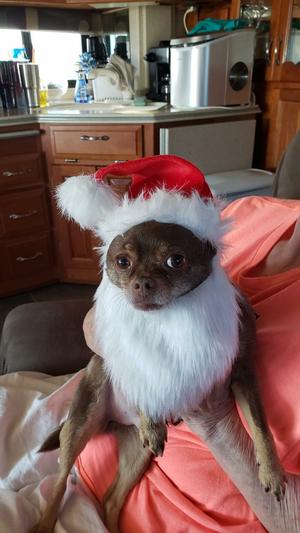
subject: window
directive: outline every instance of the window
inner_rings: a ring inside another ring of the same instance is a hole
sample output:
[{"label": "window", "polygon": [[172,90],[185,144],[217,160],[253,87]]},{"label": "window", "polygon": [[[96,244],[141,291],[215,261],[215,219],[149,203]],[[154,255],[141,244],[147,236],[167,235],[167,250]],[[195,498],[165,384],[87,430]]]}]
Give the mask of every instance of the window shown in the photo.
[{"label": "window", "polygon": [[23,48],[22,36],[22,32],[20,30],[6,29],[0,29],[0,60],[4,61],[13,59],[13,49],[19,49]]},{"label": "window", "polygon": [[31,31],[31,37],[33,49],[33,60],[39,65],[40,77],[44,84],[59,87],[67,88],[67,80],[76,79],[75,64],[78,60],[79,56],[82,52],[81,41],[81,35],[78,33],[49,31]]}]

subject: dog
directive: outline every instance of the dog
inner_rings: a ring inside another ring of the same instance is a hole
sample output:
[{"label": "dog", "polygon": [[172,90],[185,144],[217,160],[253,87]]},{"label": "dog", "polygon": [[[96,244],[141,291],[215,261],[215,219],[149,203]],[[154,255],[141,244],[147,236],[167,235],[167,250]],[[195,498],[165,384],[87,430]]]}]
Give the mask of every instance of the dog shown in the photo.
[{"label": "dog", "polygon": [[[97,290],[95,318],[96,336],[104,358],[94,355],[87,367],[74,398],[66,421],[49,436],[40,449],[42,453],[60,447],[59,475],[50,501],[35,531],[39,533],[49,533],[53,530],[69,473],[76,459],[94,433],[111,431],[116,434],[119,445],[119,464],[117,476],[103,500],[103,518],[110,532],[117,533],[119,515],[128,493],[144,474],[153,456],[162,455],[167,437],[167,424],[176,421],[201,405],[216,384],[221,383],[231,376],[231,386],[252,432],[261,483],[280,500],[284,497],[285,480],[276,453],[261,402],[254,372],[252,355],[255,347],[255,315],[247,300],[230,281],[220,263],[222,223],[211,202],[204,202],[196,194],[177,217],[178,222],[169,222],[165,207],[163,216],[157,216],[157,206],[171,204],[170,213],[188,199],[165,189],[155,191],[150,200],[141,195],[134,201],[138,216],[131,214],[132,203],[125,194],[133,182],[130,176],[121,177],[108,174],[102,185],[102,206],[107,216],[100,215],[97,207],[94,221],[89,220],[89,227],[94,227],[100,216],[101,234],[104,238],[102,249],[103,278]],[[58,201],[62,211],[86,227],[81,213],[73,213],[74,197],[70,205],[70,190],[74,193],[77,178],[70,178],[59,188]],[[181,222],[188,205],[191,212],[204,211],[203,228],[198,235],[198,218],[194,229]],[[136,426],[126,426],[126,409],[136,417]],[[83,186],[92,189],[94,202],[99,191],[86,181]],[[118,212],[124,222],[113,228]],[[139,209],[147,203],[147,214]]]}]

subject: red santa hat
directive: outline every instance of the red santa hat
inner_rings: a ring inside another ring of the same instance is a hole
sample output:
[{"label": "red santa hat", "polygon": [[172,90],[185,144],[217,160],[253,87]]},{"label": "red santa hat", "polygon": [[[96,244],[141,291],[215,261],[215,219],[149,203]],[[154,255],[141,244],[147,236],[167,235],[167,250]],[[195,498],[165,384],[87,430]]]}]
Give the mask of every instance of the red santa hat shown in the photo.
[{"label": "red santa hat", "polygon": [[189,196],[193,191],[197,191],[199,195],[205,198],[211,198],[212,194],[202,172],[196,166],[180,157],[171,155],[149,157],[113,164],[98,170],[94,176],[97,181],[103,181],[107,175],[119,176],[131,176],[131,184],[128,190],[128,195],[131,200],[142,194],[148,199],[155,190],[163,188],[169,191],[176,191],[185,196]]},{"label": "red santa hat", "polygon": [[[78,176],[67,179],[57,190],[57,201],[62,212],[80,224],[82,228],[89,228],[99,235],[106,246],[117,236],[124,233],[129,229],[137,224],[151,220],[156,220],[160,222],[179,224],[189,229],[200,238],[208,240],[217,245],[223,232],[219,214],[219,209],[212,198],[212,194],[202,172],[195,166],[189,162],[179,157],[166,155],[149,157],[130,161],[112,164],[97,171],[94,176]],[[128,178],[129,187],[126,194],[121,196],[117,194],[113,187],[109,187],[110,179],[117,178]]]}]

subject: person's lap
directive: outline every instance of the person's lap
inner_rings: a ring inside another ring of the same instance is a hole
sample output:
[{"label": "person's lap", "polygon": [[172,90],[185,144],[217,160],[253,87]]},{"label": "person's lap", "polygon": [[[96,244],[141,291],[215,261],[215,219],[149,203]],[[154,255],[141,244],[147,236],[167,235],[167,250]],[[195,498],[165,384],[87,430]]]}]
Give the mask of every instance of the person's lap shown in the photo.
[{"label": "person's lap", "polygon": [[[183,531],[222,531],[257,532],[265,531],[244,499],[207,449],[184,425],[169,430],[169,438],[163,458],[156,460],[138,485],[130,493],[121,516],[121,530],[130,532]],[[287,305],[284,299],[296,301],[295,296],[299,294],[298,271],[294,270],[290,282],[277,286],[277,279],[273,278],[274,292],[270,295],[263,295],[258,310],[259,362],[260,382],[264,390],[264,399],[267,405],[281,458],[286,458],[292,443],[293,430],[285,430],[283,422],[286,418],[287,403],[281,405],[274,391],[281,390],[284,385],[291,410],[296,416],[297,406],[292,407],[295,394],[295,376],[299,374],[300,359],[294,350],[289,350],[292,338],[296,341],[295,319],[297,315],[295,306]],[[250,442],[241,424],[235,435],[230,439],[232,448],[236,445],[240,463],[236,464],[234,456],[223,441],[220,445],[211,440],[216,452],[227,455],[225,470],[235,478],[239,478],[239,469],[249,473],[242,476],[242,488],[246,485],[249,498],[268,524],[275,523],[292,513],[291,521],[295,522],[295,507],[282,514],[277,505],[274,520],[267,509],[268,501],[261,493],[259,502],[251,487],[260,492],[257,469],[252,469],[253,461]],[[89,443],[79,459],[79,470],[100,501],[117,468],[117,457],[115,448],[112,456],[111,440],[104,441],[107,437],[97,436]],[[288,218],[289,226],[297,229],[289,250],[293,269],[298,268],[298,262],[294,263],[298,234],[300,239],[299,224],[294,224],[300,211],[295,202],[283,203],[282,216],[280,210],[280,203],[277,199],[274,206],[271,198],[267,200],[266,207],[270,215],[264,219],[270,221],[270,216],[279,210],[279,217]],[[247,213],[261,213],[261,227],[256,220],[257,227],[263,234],[264,214],[261,210],[263,199],[257,202],[250,200],[233,203],[233,208],[238,211],[240,223],[247,233]],[[278,249],[274,248],[274,241],[271,249],[277,270],[281,258],[286,259],[281,242]],[[255,267],[256,248],[254,236],[257,232],[252,228],[253,248],[251,256]],[[294,462],[287,465],[290,472],[299,473],[294,464],[297,458],[293,457]],[[245,454],[235,439],[241,439],[248,448]],[[110,475],[103,486],[103,472],[109,468]],[[263,281],[259,290],[270,285],[270,278]],[[228,429],[225,421],[222,428],[225,440]],[[244,230],[242,235],[236,235],[244,245]],[[259,275],[255,270],[255,275],[269,276],[264,269]],[[280,406],[280,418],[272,416],[272,412],[277,414]],[[245,264],[244,268],[248,268],[248,260],[245,252]],[[238,422],[237,413],[231,413],[234,420]],[[294,497],[291,493],[287,501],[292,502]],[[260,263],[265,268],[273,264]],[[269,222],[268,233],[273,231]],[[203,420],[199,416],[198,428]],[[293,379],[288,380],[288,370]],[[286,235],[279,232],[281,238]],[[287,271],[285,262],[283,271]],[[274,226],[279,226],[274,219]],[[237,238],[233,235],[232,242]],[[281,523],[278,530],[282,531]]]},{"label": "person's lap", "polygon": [[[160,531],[166,533],[186,531],[190,533],[220,531],[229,531],[233,533],[260,533],[264,530],[242,496],[216,462],[207,448],[200,440],[184,423],[169,428],[168,439],[163,458],[155,459],[141,481],[131,492],[126,501],[121,517],[121,531],[148,533]],[[98,435],[91,440],[81,454],[77,464],[80,475],[100,502],[103,498],[104,494],[114,477],[117,467],[117,450],[113,435]]]}]

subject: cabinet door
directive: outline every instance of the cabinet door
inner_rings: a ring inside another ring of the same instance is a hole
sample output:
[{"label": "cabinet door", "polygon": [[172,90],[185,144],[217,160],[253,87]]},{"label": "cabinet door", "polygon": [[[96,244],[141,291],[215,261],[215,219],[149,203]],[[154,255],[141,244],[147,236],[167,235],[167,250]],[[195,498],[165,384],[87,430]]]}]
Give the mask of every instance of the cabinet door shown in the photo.
[{"label": "cabinet door", "polygon": [[[54,216],[55,234],[55,240],[60,266],[61,277],[62,281],[89,283],[99,283],[100,279],[100,275],[99,256],[95,249],[101,244],[90,231],[84,231],[76,224],[63,218],[57,209],[53,195],[52,196],[52,203]],[[60,184],[68,177],[81,174],[93,174],[96,167],[86,166],[64,165],[66,166],[53,166],[51,179],[52,193],[56,185]]]},{"label": "cabinet door", "polygon": [[282,7],[282,0],[265,0],[262,2],[250,2],[246,0],[232,0],[235,9],[232,8],[232,14],[235,17],[240,17],[249,21],[249,26],[256,28],[256,43],[255,56],[254,79],[257,81],[278,79],[280,75],[278,68],[277,70],[279,56],[282,52],[282,48],[283,44],[282,37],[284,33],[282,15],[281,17]]},{"label": "cabinet door", "polygon": [[[264,76],[259,76],[260,80],[264,79],[267,81],[300,81],[300,0],[264,0],[260,5],[252,6],[252,10],[260,9],[262,14],[257,33],[256,66],[264,66]],[[245,7],[244,11],[250,8]]]},{"label": "cabinet door", "polygon": [[280,80],[285,81],[293,81],[300,82],[300,0],[290,0],[283,2],[285,8],[281,15],[286,22],[282,34],[282,50],[278,57],[278,65],[280,68]]},{"label": "cabinet door", "polygon": [[300,128],[300,83],[292,83],[281,82],[274,84],[263,84],[263,106],[264,112],[262,118],[262,122],[257,135],[256,143],[259,149],[257,165],[262,167],[274,171],[279,163],[282,156],[289,143]]}]

